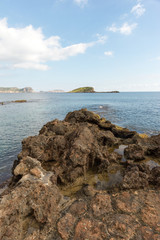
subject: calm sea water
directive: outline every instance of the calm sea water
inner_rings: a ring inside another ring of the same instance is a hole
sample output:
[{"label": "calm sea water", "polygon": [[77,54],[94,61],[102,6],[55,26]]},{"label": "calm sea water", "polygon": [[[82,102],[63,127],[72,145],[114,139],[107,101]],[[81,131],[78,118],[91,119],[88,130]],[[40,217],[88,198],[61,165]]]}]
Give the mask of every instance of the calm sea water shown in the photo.
[{"label": "calm sea water", "polygon": [[[66,93],[37,93],[27,94],[23,93],[19,94],[0,94],[0,102],[6,102],[6,104],[0,106],[0,183],[4,181],[11,176],[11,169],[13,162],[16,158],[17,154],[21,151],[21,142],[23,138],[32,135],[36,135],[44,124],[56,118],[63,120],[66,114],[70,111],[77,110],[83,108],[94,111],[98,113],[112,122],[123,127],[126,127],[132,130],[135,130],[141,133],[147,133],[151,135],[160,133],[160,92],[150,93],[118,93],[120,94],[94,93],[85,94],[81,93],[74,94]],[[20,99],[24,99],[28,101],[25,103],[9,103],[9,101],[17,100]]]}]

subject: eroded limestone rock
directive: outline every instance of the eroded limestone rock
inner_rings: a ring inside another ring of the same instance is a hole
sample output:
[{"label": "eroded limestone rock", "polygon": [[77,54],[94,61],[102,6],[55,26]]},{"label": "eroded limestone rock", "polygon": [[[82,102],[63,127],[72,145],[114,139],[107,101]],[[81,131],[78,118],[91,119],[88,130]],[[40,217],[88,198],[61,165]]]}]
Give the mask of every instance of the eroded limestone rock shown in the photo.
[{"label": "eroded limestone rock", "polygon": [[[156,157],[157,165],[160,160],[160,135],[144,139],[140,137],[137,133],[127,129],[119,128],[110,122],[89,111],[83,109],[68,114],[64,121],[55,120],[44,125],[37,136],[25,138],[22,142],[22,150],[14,164],[13,169],[13,177],[9,188],[4,191],[0,198],[0,240],[7,240],[92,240],[113,240],[122,239],[127,240],[160,239],[160,166],[150,168],[145,158],[149,156]],[[114,151],[121,144],[126,145],[124,156]],[[66,186],[72,193],[68,195],[64,190]],[[91,178],[87,178],[87,174],[91,174]],[[78,182],[79,177],[82,181]]]}]

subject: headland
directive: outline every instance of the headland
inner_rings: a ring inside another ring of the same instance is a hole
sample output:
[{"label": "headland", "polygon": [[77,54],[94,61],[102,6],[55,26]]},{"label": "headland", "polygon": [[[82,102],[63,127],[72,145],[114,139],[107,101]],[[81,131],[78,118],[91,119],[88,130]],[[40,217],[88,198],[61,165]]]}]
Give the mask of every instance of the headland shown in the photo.
[{"label": "headland", "polygon": [[33,91],[34,90],[30,87],[20,88],[22,89],[15,87],[0,87],[0,93],[32,93]]}]

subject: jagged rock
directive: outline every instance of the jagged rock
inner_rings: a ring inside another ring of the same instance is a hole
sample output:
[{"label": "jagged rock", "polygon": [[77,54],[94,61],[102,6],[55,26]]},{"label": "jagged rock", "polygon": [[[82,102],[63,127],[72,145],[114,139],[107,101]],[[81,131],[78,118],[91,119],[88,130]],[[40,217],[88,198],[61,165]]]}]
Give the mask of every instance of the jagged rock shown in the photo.
[{"label": "jagged rock", "polygon": [[21,175],[21,176],[25,175],[31,171],[32,169],[36,169],[36,166],[40,172],[40,168],[43,173],[44,169],[41,166],[40,162],[35,159],[28,156],[25,158],[23,158],[15,168],[14,171],[14,175],[16,176]]},{"label": "jagged rock", "polygon": [[160,187],[160,167],[154,167],[151,171],[150,183],[152,183],[152,185]]},{"label": "jagged rock", "polygon": [[113,152],[109,154],[109,160],[110,164],[113,163],[120,163],[121,159],[122,159],[122,155],[121,155],[116,152]]},{"label": "jagged rock", "polygon": [[147,139],[148,147],[146,153],[146,154],[151,156],[160,157],[160,134],[156,136],[153,136]]},{"label": "jagged rock", "polygon": [[123,180],[123,185],[122,183],[123,188],[128,189],[135,189],[144,188],[149,186],[149,183],[150,171],[148,166],[144,164],[145,165],[132,165],[128,166],[125,172],[125,174]]},{"label": "jagged rock", "polygon": [[112,210],[114,209],[112,209],[110,196],[106,194],[97,194],[93,199],[91,205],[93,213],[93,215],[97,217],[102,216],[106,214],[108,214],[114,211]]},{"label": "jagged rock", "polygon": [[116,137],[124,139],[131,138],[135,136],[136,134],[136,132],[134,131],[130,131],[126,128],[120,128],[120,129],[116,127],[114,127],[113,126],[112,131],[115,136]]},{"label": "jagged rock", "polygon": [[[0,240],[84,240],[89,239],[98,240],[135,239],[139,240],[144,239],[159,239],[160,233],[160,167],[149,168],[145,161],[138,161],[149,155],[156,157],[158,163],[160,154],[160,135],[143,139],[136,133],[127,129],[119,128],[108,121],[89,111],[84,109],[67,114],[65,121],[54,120],[44,125],[37,136],[27,138],[22,141],[22,150],[13,166],[13,177],[9,188],[0,195]],[[122,162],[123,156],[114,151],[122,144],[130,145],[125,150],[125,156],[129,160]],[[91,172],[92,180],[86,177],[88,172]],[[77,182],[78,179],[83,179],[83,182]],[[69,189],[70,194],[64,189]],[[95,173],[93,182],[93,173]]]},{"label": "jagged rock", "polygon": [[80,109],[82,110],[71,112],[69,112],[65,118],[64,121],[72,123],[74,123],[79,122],[77,123],[83,122],[87,122],[95,124],[98,124],[100,121],[100,117],[99,115],[89,111],[86,110],[88,109]]},{"label": "jagged rock", "polygon": [[[25,138],[22,142],[22,152],[18,156],[19,161],[28,156],[35,158],[42,163],[42,166],[47,170],[54,171],[57,176],[58,182],[65,185],[65,182],[72,182],[78,177],[83,175],[85,171],[92,167],[97,166],[98,171],[102,170],[107,169],[108,163],[108,147],[114,146],[118,146],[119,139],[115,137],[111,131],[105,131],[99,127],[100,117],[93,113],[83,109],[83,110],[72,112],[67,115],[64,121],[55,120],[44,125],[40,131],[39,135],[32,137]],[[21,162],[20,165],[21,171],[25,171],[24,166]],[[14,174],[19,175],[15,172],[18,170],[13,170]],[[55,164],[58,166],[55,169]]]},{"label": "jagged rock", "polygon": [[34,235],[37,237],[34,239],[44,239],[48,234],[49,225],[50,226],[54,227],[58,212],[58,204],[61,198],[61,195],[57,187],[52,185],[52,186],[42,181],[35,181],[29,178],[21,183],[7,195],[3,197],[0,203],[0,239],[4,240],[5,239],[20,239],[18,240],[26,239],[30,236]]},{"label": "jagged rock", "polygon": [[111,131],[100,131],[100,134],[98,136],[98,142],[102,144],[104,146],[114,146],[118,145],[119,140],[117,139]]},{"label": "jagged rock", "polygon": [[128,159],[134,160],[137,161],[142,160],[146,157],[144,157],[144,152],[143,148],[139,145],[133,144],[129,144],[127,148],[124,149],[124,156]]},{"label": "jagged rock", "polygon": [[108,233],[104,223],[100,221],[96,220],[94,220],[87,218],[82,218],[78,223],[75,230],[75,235],[73,239],[75,240],[96,239],[106,239],[108,237]]},{"label": "jagged rock", "polygon": [[160,134],[158,135],[145,138],[142,138],[137,134],[132,138],[130,143],[132,144],[132,143],[137,145],[137,144],[143,148],[145,155],[156,157],[160,157]]}]

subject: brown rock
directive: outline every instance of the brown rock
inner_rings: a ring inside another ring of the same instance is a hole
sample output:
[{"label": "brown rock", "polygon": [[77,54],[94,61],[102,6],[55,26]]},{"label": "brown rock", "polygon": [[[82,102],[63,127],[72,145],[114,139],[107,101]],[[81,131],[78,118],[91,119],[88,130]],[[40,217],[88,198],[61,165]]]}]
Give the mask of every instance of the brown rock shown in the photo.
[{"label": "brown rock", "polygon": [[103,195],[105,194],[97,194],[93,199],[91,204],[93,212],[93,214],[97,217],[101,216],[105,214],[109,214],[113,211],[111,203],[111,199],[109,195],[107,194]]},{"label": "brown rock", "polygon": [[68,129],[68,124],[65,123],[56,119],[52,121],[47,123],[47,124],[44,125],[40,131],[40,134],[43,134],[47,136],[52,135],[53,137],[54,133],[56,135],[64,135]]},{"label": "brown rock", "polygon": [[136,230],[138,229],[139,225],[132,216],[131,216],[124,214],[118,214],[111,218],[109,219],[108,226],[108,232],[116,237],[115,239],[123,239],[128,240],[133,239],[133,238],[136,234]]},{"label": "brown rock", "polygon": [[22,161],[21,163],[17,165],[17,166],[14,170],[14,175],[16,176],[20,175],[24,175],[28,173],[28,167],[27,169],[26,163],[25,165]]},{"label": "brown rock", "polygon": [[40,178],[42,173],[41,173],[40,169],[39,169],[36,167],[32,169],[31,168],[30,173],[38,178]]},{"label": "brown rock", "polygon": [[107,239],[108,235],[106,227],[102,222],[94,220],[94,221],[90,219],[86,218],[82,218],[78,223],[75,229],[75,233],[74,240],[84,240],[88,239],[97,240]]},{"label": "brown rock", "polygon": [[131,138],[135,136],[136,134],[136,132],[134,131],[130,131],[126,128],[113,127],[112,130],[113,133],[115,137],[121,138],[124,139]]},{"label": "brown rock", "polygon": [[119,154],[115,152],[111,152],[113,153],[110,153],[109,158],[108,156],[110,164],[115,163],[120,163],[121,159],[122,159],[122,155]]},{"label": "brown rock", "polygon": [[74,216],[69,213],[68,212],[65,216],[60,219],[57,225],[58,231],[62,238],[62,239],[67,240],[68,240],[70,235],[73,231],[74,227],[74,222],[75,224],[76,218]]},{"label": "brown rock", "polygon": [[74,123],[79,122],[77,123],[84,122],[94,123],[96,124],[100,122],[100,117],[99,115],[92,112],[87,111],[87,109],[80,109],[82,110],[71,112],[69,112],[65,118],[66,123],[67,122]]},{"label": "brown rock", "polygon": [[159,209],[160,203],[160,194],[153,191],[149,190],[146,195],[144,201],[145,204],[141,211],[142,217],[143,222],[148,225],[152,228],[157,229],[157,231],[160,225],[160,207]]},{"label": "brown rock", "polygon": [[86,196],[93,197],[97,192],[92,186],[88,185],[83,187],[83,191]]},{"label": "brown rock", "polygon": [[159,234],[155,234],[154,236],[153,234],[153,240],[160,240],[160,235]]},{"label": "brown rock", "polygon": [[142,147],[138,145],[134,144],[129,144],[127,148],[124,149],[124,155],[127,159],[131,159],[136,161],[143,160],[144,158],[144,151]]},{"label": "brown rock", "polygon": [[81,215],[85,213],[87,209],[87,205],[84,201],[80,200],[75,202],[71,205],[70,210],[69,210],[72,215],[77,216]]},{"label": "brown rock", "polygon": [[23,158],[18,165],[15,166],[14,173],[15,176],[23,176],[29,173],[30,172],[31,174],[36,176],[39,177],[41,176],[41,172],[44,172],[44,169],[42,169],[41,164],[37,159],[32,158],[28,156],[24,158]]},{"label": "brown rock", "polygon": [[98,142],[102,144],[102,146],[107,146],[105,145],[112,147],[110,146],[114,146],[118,144],[118,140],[111,131],[101,131],[99,135],[98,136]]},{"label": "brown rock", "polygon": [[147,152],[146,150],[147,155],[151,155],[155,157],[160,157],[160,133],[159,135],[153,136],[147,139],[147,145],[148,143]]},{"label": "brown rock", "polygon": [[145,227],[144,225],[141,229],[141,233],[143,237],[144,240],[149,240],[153,239],[153,230],[149,227]]},{"label": "brown rock", "polygon": [[142,218],[143,222],[151,227],[155,227],[154,228],[158,227],[158,226],[160,223],[160,211],[157,207],[153,206],[155,207],[150,206],[146,206],[142,211]]},{"label": "brown rock", "polygon": [[149,183],[149,175],[145,172],[144,171],[145,167],[144,169],[140,166],[138,165],[132,166],[133,165],[129,166],[125,172],[125,174],[123,180],[123,185],[122,183],[123,188],[128,189],[136,189],[148,187]]},{"label": "brown rock", "polygon": [[138,200],[138,196],[133,193],[130,193],[125,191],[125,192],[120,193],[116,199],[116,204],[119,210],[123,211],[125,213],[136,213],[141,209],[141,205],[139,201]]},{"label": "brown rock", "polygon": [[154,167],[151,171],[150,176],[150,180],[149,178],[150,183],[154,185],[155,186],[159,187],[160,185],[160,167]]},{"label": "brown rock", "polygon": [[[45,239],[43,236],[47,234],[47,230],[50,225],[54,226],[57,218],[58,204],[60,198],[60,194],[55,186],[51,187],[41,182],[34,182],[30,183],[29,181],[25,181],[19,185],[9,193],[2,198],[0,205],[0,239],[5,240],[11,240],[15,239],[22,240],[29,238],[29,235],[35,235],[37,239]],[[43,230],[41,229],[43,224]]]},{"label": "brown rock", "polygon": [[[39,135],[24,139],[22,145],[22,150],[14,164],[13,169],[14,176],[10,185],[0,196],[0,240],[54,240],[68,239],[81,240],[110,240],[129,240],[134,239],[138,240],[149,239],[158,240],[160,235],[160,168],[156,167],[150,170],[146,163],[139,162],[135,163],[134,160],[140,160],[147,154],[156,157],[158,162],[159,152],[159,143],[160,135],[144,139],[140,138],[136,133],[116,126],[94,114],[84,109],[67,114],[65,121],[54,120],[48,123],[41,129]],[[126,151],[130,160],[122,164],[121,159],[123,157],[114,152],[114,147],[118,144],[130,144]],[[68,196],[64,189],[68,189],[68,183],[73,189],[74,195]],[[74,193],[76,188],[78,192]],[[77,179],[80,175],[81,179]],[[98,191],[98,183],[100,187]]]}]

